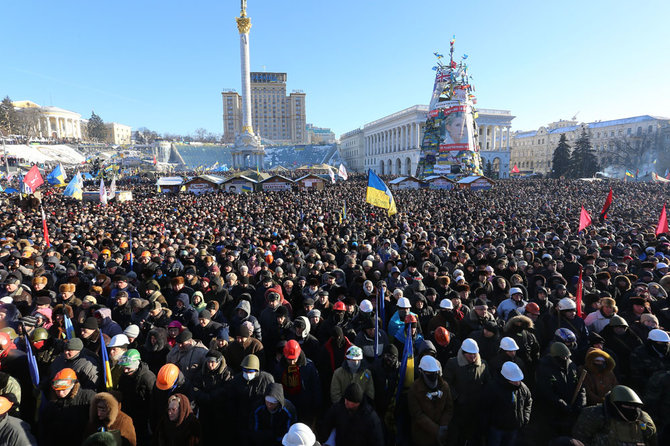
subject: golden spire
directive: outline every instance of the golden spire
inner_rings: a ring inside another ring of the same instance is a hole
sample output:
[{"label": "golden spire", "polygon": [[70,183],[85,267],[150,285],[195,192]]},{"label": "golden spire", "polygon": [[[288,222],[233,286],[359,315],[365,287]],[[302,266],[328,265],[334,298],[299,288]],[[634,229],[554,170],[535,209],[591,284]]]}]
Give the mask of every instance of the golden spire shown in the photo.
[{"label": "golden spire", "polygon": [[250,18],[246,16],[246,8],[247,0],[241,0],[241,10],[240,17],[236,18],[238,30],[240,34],[244,34],[248,33],[251,27],[251,22]]}]

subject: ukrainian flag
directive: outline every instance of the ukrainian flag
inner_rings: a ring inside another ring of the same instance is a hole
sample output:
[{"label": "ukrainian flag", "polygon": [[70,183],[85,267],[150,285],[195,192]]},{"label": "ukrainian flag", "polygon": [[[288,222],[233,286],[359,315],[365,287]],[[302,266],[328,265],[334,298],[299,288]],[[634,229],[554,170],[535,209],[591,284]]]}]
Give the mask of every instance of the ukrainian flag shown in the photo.
[{"label": "ukrainian flag", "polygon": [[80,173],[78,172],[69,183],[63,192],[63,195],[72,197],[79,200],[82,200],[83,192],[83,180]]},{"label": "ukrainian flag", "polygon": [[635,177],[635,176],[631,171],[627,170],[625,171],[625,175],[631,177]]},{"label": "ukrainian flag", "polygon": [[368,175],[368,182],[366,196],[366,202],[380,208],[387,209],[388,215],[391,216],[397,213],[397,210],[395,202],[391,192],[382,180],[369,168]]},{"label": "ukrainian flag", "polygon": [[48,174],[47,179],[48,183],[55,186],[64,186],[66,179],[66,175],[65,171],[60,163],[52,172]]},{"label": "ukrainian flag", "polygon": [[110,364],[108,354],[103,335],[101,330],[99,330],[100,340],[101,344],[100,349],[103,366],[103,377],[106,389],[113,389],[113,384]]}]

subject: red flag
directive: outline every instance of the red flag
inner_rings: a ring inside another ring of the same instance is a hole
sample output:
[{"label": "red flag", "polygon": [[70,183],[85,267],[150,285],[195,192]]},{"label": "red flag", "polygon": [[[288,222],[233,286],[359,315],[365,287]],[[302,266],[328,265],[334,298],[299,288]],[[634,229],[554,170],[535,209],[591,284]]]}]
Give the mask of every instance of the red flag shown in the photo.
[{"label": "red flag", "polygon": [[583,291],[582,272],[582,268],[580,265],[579,270],[579,277],[577,285],[576,296],[576,310],[577,316],[582,317],[582,299]]},{"label": "red flag", "polygon": [[155,155],[153,155],[153,164],[155,165],[157,164],[157,160]]},{"label": "red flag", "polygon": [[41,210],[42,220],[43,232],[44,238],[47,249],[51,247],[50,241],[45,213],[42,207]]},{"label": "red flag", "polygon": [[583,206],[582,205],[581,209],[578,232],[580,232],[586,228],[587,226],[591,225],[592,221],[590,216]]},{"label": "red flag", "polygon": [[669,232],[667,216],[666,211],[666,204],[663,205],[662,211],[660,215],[657,227],[655,233],[657,237],[661,234]]},{"label": "red flag", "polygon": [[607,213],[612,203],[613,199],[613,194],[612,189],[610,186],[610,190],[603,207],[601,211],[600,216],[599,218],[601,222],[607,218]]},{"label": "red flag", "polygon": [[23,181],[25,185],[29,187],[31,192],[35,192],[38,187],[44,182],[37,166],[38,165],[34,165],[25,176]]},{"label": "red flag", "polygon": [[515,164],[512,169],[511,172],[514,173],[518,173],[520,172],[519,169],[516,164]]}]

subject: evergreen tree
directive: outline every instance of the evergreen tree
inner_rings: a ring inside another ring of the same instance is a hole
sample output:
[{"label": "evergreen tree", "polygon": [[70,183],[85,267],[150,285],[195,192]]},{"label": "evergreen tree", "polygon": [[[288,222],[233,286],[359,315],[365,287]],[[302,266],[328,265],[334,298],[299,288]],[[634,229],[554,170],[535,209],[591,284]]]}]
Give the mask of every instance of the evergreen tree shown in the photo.
[{"label": "evergreen tree", "polygon": [[493,178],[494,173],[493,170],[493,166],[490,160],[487,160],[484,170],[484,175],[489,178]]},{"label": "evergreen tree", "polygon": [[92,112],[87,125],[88,135],[90,139],[100,142],[105,140],[107,136],[107,130],[103,121],[95,112]]},{"label": "evergreen tree", "polygon": [[7,95],[0,104],[0,133],[4,135],[8,135],[12,133],[12,125],[15,120],[15,112],[14,107],[10,98]]},{"label": "evergreen tree", "polygon": [[570,147],[567,141],[565,134],[561,134],[558,145],[554,151],[552,162],[552,172],[551,174],[553,178],[559,178],[562,176],[569,176],[570,164],[571,159],[570,152]]},{"label": "evergreen tree", "polygon": [[572,178],[592,178],[598,170],[598,162],[596,157],[592,150],[589,136],[584,128],[582,128],[582,132],[576,143],[570,159],[570,170]]}]

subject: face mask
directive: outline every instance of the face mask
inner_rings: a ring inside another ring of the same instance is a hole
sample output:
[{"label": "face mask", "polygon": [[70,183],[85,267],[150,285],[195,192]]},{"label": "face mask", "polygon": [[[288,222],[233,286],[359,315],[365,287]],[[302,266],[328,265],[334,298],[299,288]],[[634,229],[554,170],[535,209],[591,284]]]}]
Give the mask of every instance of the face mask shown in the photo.
[{"label": "face mask", "polygon": [[431,390],[436,388],[437,387],[438,379],[438,373],[432,372],[428,373],[422,373],[422,377],[424,381],[424,382],[428,387]]},{"label": "face mask", "polygon": [[340,322],[344,319],[344,314],[341,312],[335,312],[333,315],[334,321],[339,323]]},{"label": "face mask", "polygon": [[670,351],[670,343],[658,342],[656,342],[654,346],[657,351],[665,355],[667,355]]},{"label": "face mask", "polygon": [[360,361],[354,360],[347,360],[347,362],[349,369],[353,372],[351,373],[356,373],[360,367]]},{"label": "face mask", "polygon": [[606,362],[597,362],[596,361],[595,366],[598,370],[602,370],[603,371],[607,369],[607,365]]},{"label": "face mask", "polygon": [[250,381],[254,379],[257,373],[256,371],[250,372],[243,371],[243,377],[246,381]]}]

